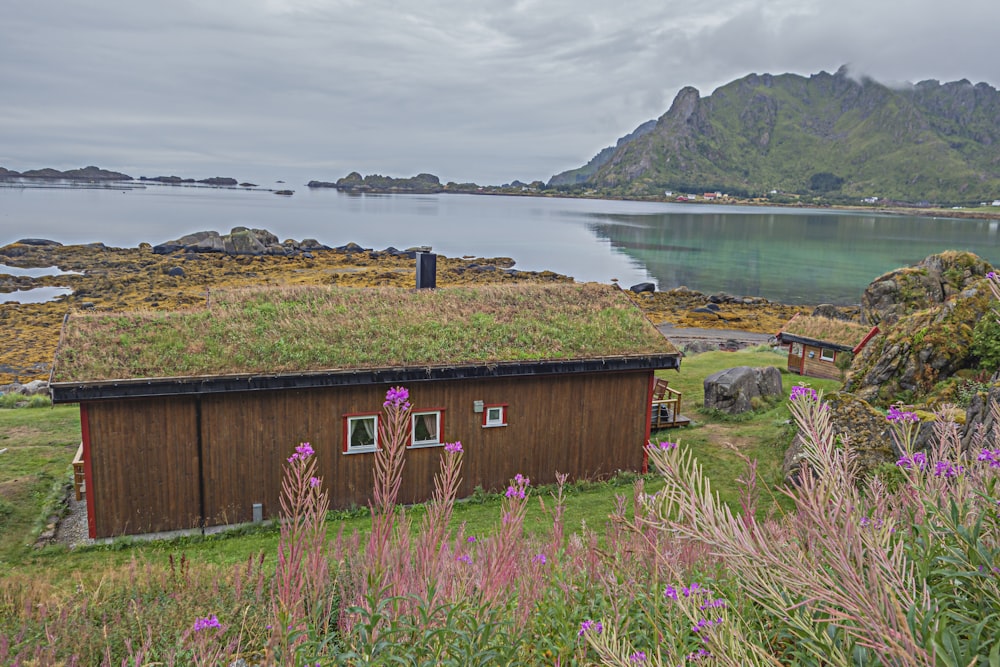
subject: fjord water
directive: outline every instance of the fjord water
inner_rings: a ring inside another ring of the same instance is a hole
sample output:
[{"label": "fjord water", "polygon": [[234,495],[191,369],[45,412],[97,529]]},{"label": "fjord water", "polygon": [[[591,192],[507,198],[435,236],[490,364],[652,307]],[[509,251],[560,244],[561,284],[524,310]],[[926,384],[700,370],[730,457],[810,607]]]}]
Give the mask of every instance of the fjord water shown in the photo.
[{"label": "fjord water", "polygon": [[683,285],[707,293],[723,291],[736,295],[754,295],[789,304],[858,304],[863,288],[880,274],[945,250],[971,250],[992,263],[1000,261],[1000,236],[997,221],[942,219],[815,210],[485,195],[350,195],[331,190],[297,188],[293,197],[280,197],[268,191],[198,187],[154,186],[136,189],[58,189],[0,188],[0,246],[23,237],[49,238],[66,244],[102,242],[109,246],[136,247],[140,242],[161,243],[195,231],[212,230],[224,233],[236,226],[267,229],[282,239],[314,238],[332,247],[352,242],[374,249],[428,245],[446,256],[512,257],[521,270],[551,270],[584,281],[609,282],[616,277],[623,286],[650,280],[663,290]]}]

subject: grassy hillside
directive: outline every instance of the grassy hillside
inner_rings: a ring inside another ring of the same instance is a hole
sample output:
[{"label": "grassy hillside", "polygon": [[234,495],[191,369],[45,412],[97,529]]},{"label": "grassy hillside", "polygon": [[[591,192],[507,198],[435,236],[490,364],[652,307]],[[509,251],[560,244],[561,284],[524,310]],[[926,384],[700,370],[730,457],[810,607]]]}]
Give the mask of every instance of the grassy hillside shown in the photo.
[{"label": "grassy hillside", "polygon": [[904,89],[893,89],[866,78],[856,82],[843,69],[832,75],[824,72],[807,78],[796,75],[751,75],[725,85],[703,99],[694,88],[684,88],[651,132],[621,142],[615,154],[588,179],[587,185],[633,195],[660,193],[663,189],[698,192],[720,190],[739,195],[761,195],[772,190],[854,200],[871,195],[898,201],[977,202],[1000,197],[1000,166],[995,147],[1000,140],[1000,93],[986,84],[924,82]]}]

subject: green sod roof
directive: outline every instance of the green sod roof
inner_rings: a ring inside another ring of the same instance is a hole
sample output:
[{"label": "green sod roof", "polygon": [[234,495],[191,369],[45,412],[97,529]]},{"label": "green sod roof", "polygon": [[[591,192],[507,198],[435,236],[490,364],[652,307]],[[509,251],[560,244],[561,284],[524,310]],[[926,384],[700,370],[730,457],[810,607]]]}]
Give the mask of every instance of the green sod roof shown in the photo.
[{"label": "green sod roof", "polygon": [[388,288],[303,287],[240,290],[212,293],[210,307],[182,312],[76,313],[67,320],[56,359],[53,381],[70,383],[94,381],[271,373],[296,373],[413,366],[476,365],[515,361],[548,361],[646,355],[677,355],[677,351],[618,288],[591,283],[577,284],[456,287],[427,290]]},{"label": "green sod roof", "polygon": [[873,327],[854,322],[816,316],[808,316],[796,313],[785,325],[779,333],[780,337],[787,340],[795,339],[820,343],[827,343],[833,346],[841,348],[852,349],[862,342],[871,331]]}]

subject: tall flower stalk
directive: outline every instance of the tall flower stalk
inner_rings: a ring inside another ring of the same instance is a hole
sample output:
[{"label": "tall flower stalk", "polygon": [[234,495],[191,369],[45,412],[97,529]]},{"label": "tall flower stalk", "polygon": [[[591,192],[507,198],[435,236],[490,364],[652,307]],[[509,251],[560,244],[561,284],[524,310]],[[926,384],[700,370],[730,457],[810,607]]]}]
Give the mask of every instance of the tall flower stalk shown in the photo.
[{"label": "tall flower stalk", "polygon": [[329,505],[328,493],[322,488],[322,480],[317,476],[315,452],[309,443],[301,443],[287,460],[282,481],[280,533],[272,606],[272,660],[280,660],[284,664],[294,664],[293,647],[302,640],[310,629],[317,635],[325,635],[329,628],[331,613],[329,568],[326,550],[326,516]]}]

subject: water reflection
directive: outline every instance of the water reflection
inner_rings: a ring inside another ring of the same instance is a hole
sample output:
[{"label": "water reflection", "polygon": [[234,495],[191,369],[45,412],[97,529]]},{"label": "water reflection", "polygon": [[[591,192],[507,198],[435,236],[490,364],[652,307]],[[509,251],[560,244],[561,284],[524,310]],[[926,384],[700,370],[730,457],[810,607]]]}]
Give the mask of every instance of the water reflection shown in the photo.
[{"label": "water reflection", "polygon": [[0,264],[0,275],[8,275],[18,277],[28,277],[35,278],[70,274],[77,275],[83,275],[79,272],[73,271],[63,271],[56,267],[21,268]]},{"label": "water reflection", "polygon": [[71,294],[73,290],[69,288],[47,286],[23,290],[19,290],[9,293],[0,293],[0,303],[9,302],[13,302],[22,304],[41,303],[51,301],[63,296]]}]

